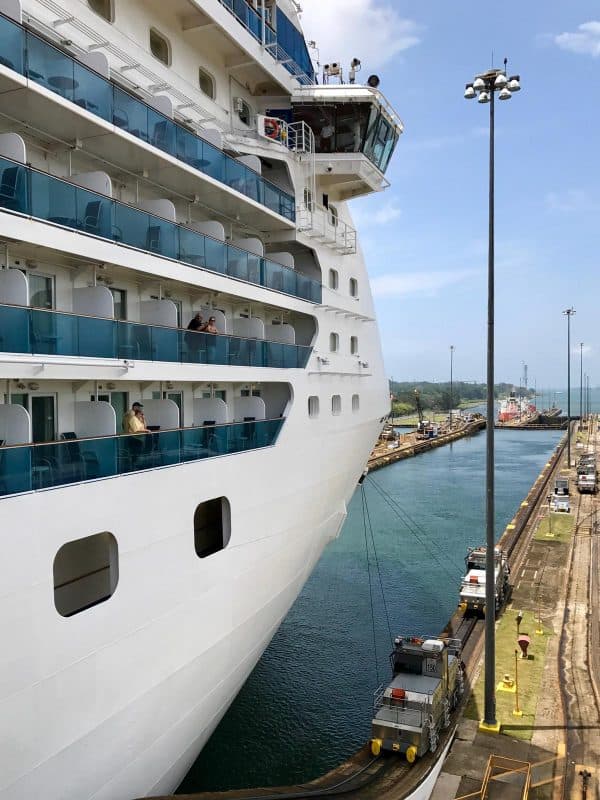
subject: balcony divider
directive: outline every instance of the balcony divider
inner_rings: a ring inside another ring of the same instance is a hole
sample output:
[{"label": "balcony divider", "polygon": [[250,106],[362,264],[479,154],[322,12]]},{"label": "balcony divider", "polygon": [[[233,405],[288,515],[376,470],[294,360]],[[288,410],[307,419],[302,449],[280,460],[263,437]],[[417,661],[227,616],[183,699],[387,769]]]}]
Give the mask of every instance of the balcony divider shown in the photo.
[{"label": "balcony divider", "polygon": [[213,334],[118,320],[78,315],[40,309],[0,305],[0,352],[75,357],[143,360],[174,363],[305,369],[313,347],[219,334]]},{"label": "balcony divider", "polygon": [[294,197],[210,143],[94,71],[25,28],[0,14],[0,63],[112,124],[165,152],[293,222],[296,218]]},{"label": "balcony divider", "polygon": [[71,484],[186,463],[268,447],[275,444],[284,419],[273,419],[171,430],[142,434],[77,439],[45,444],[0,447],[0,497],[36,490],[55,488]]},{"label": "balcony divider", "polygon": [[0,157],[0,207],[144,251],[182,262],[187,265],[219,273],[316,303],[321,302],[321,287],[320,283],[282,265],[168,220],[11,160]]}]

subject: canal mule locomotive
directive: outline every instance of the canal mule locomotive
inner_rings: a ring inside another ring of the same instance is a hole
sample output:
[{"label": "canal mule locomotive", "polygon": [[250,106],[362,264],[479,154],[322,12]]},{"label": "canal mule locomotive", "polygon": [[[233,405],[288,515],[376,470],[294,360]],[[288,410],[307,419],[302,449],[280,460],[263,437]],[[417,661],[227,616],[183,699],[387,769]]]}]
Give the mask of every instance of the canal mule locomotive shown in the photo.
[{"label": "canal mule locomotive", "polygon": [[452,710],[456,707],[463,692],[464,684],[460,640],[397,636],[394,643],[394,649],[390,656],[393,678],[387,686],[382,685],[375,693],[374,716],[372,723],[371,753],[377,756],[382,750],[403,753],[410,764],[429,751],[434,752],[438,746],[441,731],[450,725]]}]

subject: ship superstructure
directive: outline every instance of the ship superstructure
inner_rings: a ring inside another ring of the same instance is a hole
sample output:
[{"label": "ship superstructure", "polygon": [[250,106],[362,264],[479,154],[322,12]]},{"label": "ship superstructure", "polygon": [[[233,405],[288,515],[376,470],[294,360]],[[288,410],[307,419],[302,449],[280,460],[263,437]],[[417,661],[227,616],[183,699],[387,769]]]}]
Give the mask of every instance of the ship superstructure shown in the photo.
[{"label": "ship superstructure", "polygon": [[388,393],[367,274],[346,201],[386,186],[384,174],[403,126],[376,85],[318,85],[292,0],[61,0],[0,0],[0,534],[3,546],[0,675],[0,799],[122,800],[170,791],[180,782],[267,645],[329,541],[339,533],[349,500],[389,408]]}]

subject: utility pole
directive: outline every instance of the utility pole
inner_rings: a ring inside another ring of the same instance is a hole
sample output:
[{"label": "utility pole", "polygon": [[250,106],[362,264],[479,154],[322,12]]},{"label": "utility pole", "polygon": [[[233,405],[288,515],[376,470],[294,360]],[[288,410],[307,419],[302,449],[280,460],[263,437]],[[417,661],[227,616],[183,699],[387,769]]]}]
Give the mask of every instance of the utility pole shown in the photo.
[{"label": "utility pole", "polygon": [[570,381],[571,375],[571,363],[570,328],[571,318],[576,312],[573,307],[571,307],[563,311],[563,314],[567,316],[567,348],[568,352],[567,369],[568,386],[567,387],[567,407],[568,425],[567,446],[568,464],[569,470],[571,465],[571,403],[570,405],[571,395]]},{"label": "utility pole", "polygon": [[580,424],[584,415],[583,414],[583,351],[584,343],[580,341],[580,399],[579,408]]},{"label": "utility pole", "polygon": [[453,354],[455,349],[454,345],[450,345],[450,416],[449,420],[450,426],[450,430],[452,430],[453,424],[453,417],[452,413],[453,407]]}]

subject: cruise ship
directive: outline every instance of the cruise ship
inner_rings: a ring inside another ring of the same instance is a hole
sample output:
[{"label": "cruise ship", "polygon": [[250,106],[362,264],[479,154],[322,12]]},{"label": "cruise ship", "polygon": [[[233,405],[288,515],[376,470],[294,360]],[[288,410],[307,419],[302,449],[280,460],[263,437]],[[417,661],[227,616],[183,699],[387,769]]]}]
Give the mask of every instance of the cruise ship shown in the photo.
[{"label": "cruise ship", "polygon": [[403,128],[401,121],[379,88],[377,75],[357,83],[357,65],[330,64],[317,76],[294,0],[0,0],[0,534],[3,552],[0,589],[0,800],[124,800],[170,792],[178,785],[262,654],[328,543],[341,529],[349,502],[390,405],[368,277],[347,202],[387,187],[385,173]]}]

